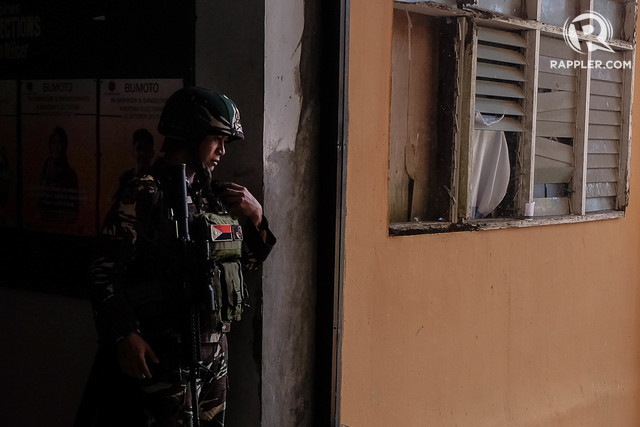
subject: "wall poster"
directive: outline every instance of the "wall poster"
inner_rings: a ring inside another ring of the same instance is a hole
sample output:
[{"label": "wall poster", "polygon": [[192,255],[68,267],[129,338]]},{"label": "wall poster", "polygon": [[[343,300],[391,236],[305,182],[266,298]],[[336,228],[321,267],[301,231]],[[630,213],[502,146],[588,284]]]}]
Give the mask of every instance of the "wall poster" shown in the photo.
[{"label": "wall poster", "polygon": [[114,80],[105,79],[100,82],[100,160],[101,164],[100,199],[100,222],[102,223],[120,187],[136,176],[143,175],[161,149],[163,138],[157,131],[158,121],[167,98],[174,92],[183,87],[183,81],[179,79],[156,79]]},{"label": "wall poster", "polygon": [[0,82],[0,227],[15,227],[17,223],[17,107],[17,85],[16,81],[5,80]]},{"label": "wall poster", "polygon": [[92,79],[80,80],[43,80],[23,81],[21,91],[21,118],[23,199],[22,204],[23,224],[26,229],[76,235],[96,235],[96,140],[97,116],[96,81]]}]

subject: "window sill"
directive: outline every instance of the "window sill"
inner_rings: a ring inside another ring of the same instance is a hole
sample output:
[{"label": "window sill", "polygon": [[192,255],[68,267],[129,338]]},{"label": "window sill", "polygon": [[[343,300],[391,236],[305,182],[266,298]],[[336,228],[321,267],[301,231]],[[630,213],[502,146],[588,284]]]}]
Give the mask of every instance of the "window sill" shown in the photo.
[{"label": "window sill", "polygon": [[400,236],[443,233],[450,232],[469,231],[492,230],[511,228],[521,228],[550,225],[578,223],[623,218],[626,212],[622,211],[610,211],[579,215],[536,217],[529,219],[505,218],[468,220],[460,223],[440,222],[413,222],[393,223],[389,225],[389,232],[390,236]]}]

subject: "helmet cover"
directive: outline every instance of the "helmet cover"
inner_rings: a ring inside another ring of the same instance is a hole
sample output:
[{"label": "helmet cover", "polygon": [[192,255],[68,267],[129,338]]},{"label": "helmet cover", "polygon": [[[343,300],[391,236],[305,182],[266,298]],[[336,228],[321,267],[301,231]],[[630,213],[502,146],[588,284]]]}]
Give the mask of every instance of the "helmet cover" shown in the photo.
[{"label": "helmet cover", "polygon": [[163,109],[158,126],[158,132],[167,137],[192,143],[197,141],[209,134],[224,135],[229,137],[228,142],[238,139],[244,139],[239,110],[233,101],[225,95],[218,94],[209,89],[200,87],[187,87],[178,90],[169,97]]}]

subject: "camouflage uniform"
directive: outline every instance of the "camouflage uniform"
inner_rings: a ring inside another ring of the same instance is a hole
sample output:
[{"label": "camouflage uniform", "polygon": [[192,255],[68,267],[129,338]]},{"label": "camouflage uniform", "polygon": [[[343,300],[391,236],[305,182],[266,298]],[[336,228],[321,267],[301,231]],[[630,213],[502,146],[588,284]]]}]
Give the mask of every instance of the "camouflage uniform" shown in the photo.
[{"label": "camouflage uniform", "polygon": [[[173,200],[171,167],[161,157],[154,165],[150,174],[132,181],[112,207],[103,226],[104,256],[92,263],[93,301],[100,342],[99,352],[85,397],[94,403],[83,402],[84,406],[98,406],[98,413],[87,417],[99,418],[98,425],[172,426],[182,424],[189,397],[179,377],[178,367],[181,356],[188,352],[178,343],[184,319],[184,300],[180,285],[183,272],[180,262],[180,248],[175,236],[175,224],[169,218],[170,208],[175,210],[177,200]],[[201,425],[224,426],[227,380],[227,322],[216,325],[203,316],[201,361],[210,371],[211,375],[198,384]],[[131,332],[137,332],[148,342],[160,361],[160,365],[148,362],[153,378],[144,380],[134,379],[123,374],[117,365],[116,344]],[[269,228],[265,217],[259,229],[250,224],[245,225],[241,261],[243,268],[254,269],[265,260],[276,240]],[[206,199],[201,191],[188,187],[190,213],[225,210],[221,199],[212,194]]]}]

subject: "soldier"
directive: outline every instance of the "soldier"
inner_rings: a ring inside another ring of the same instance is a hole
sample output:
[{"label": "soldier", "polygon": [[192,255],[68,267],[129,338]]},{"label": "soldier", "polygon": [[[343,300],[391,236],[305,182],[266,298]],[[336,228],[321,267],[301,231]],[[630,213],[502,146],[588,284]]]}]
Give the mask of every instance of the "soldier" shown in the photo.
[{"label": "soldier", "polygon": [[90,422],[94,425],[171,426],[185,424],[191,399],[189,389],[184,382],[185,331],[183,327],[187,300],[184,289],[185,265],[175,233],[175,215],[181,202],[176,188],[181,184],[174,171],[175,165],[186,164],[189,219],[193,233],[206,234],[212,249],[209,273],[214,302],[206,308],[204,302],[195,308],[202,326],[200,359],[207,372],[198,382],[199,421],[201,426],[223,426],[226,403],[227,373],[227,334],[231,321],[240,319],[246,292],[241,269],[254,268],[266,259],[276,240],[270,230],[260,204],[247,189],[237,184],[212,182],[211,173],[224,156],[226,144],[244,138],[237,107],[229,98],[203,88],[191,87],[179,90],[167,100],[157,129],[164,136],[163,155],[155,161],[149,174],[133,180],[125,190],[105,221],[102,234],[105,244],[104,255],[92,264],[93,301],[100,342],[95,364],[78,417],[77,425]]}]

